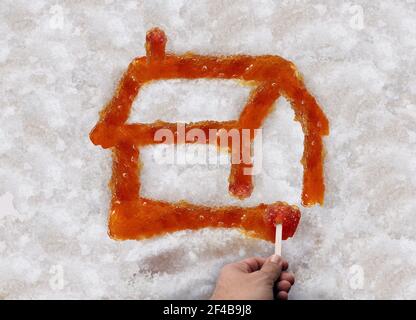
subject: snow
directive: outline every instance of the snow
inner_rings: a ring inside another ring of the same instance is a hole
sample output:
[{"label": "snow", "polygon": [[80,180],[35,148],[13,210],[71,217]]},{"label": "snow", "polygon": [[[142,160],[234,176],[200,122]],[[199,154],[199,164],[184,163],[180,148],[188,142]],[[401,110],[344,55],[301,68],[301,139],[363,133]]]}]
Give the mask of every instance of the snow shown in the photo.
[{"label": "snow", "polygon": [[[151,83],[142,87],[138,96],[133,103],[132,109],[128,123],[150,123],[160,120],[168,122],[192,122],[210,120],[222,121],[233,120],[237,120],[248,97],[253,87],[233,80],[224,80],[202,79],[185,81],[178,79],[173,80],[164,80]],[[174,105],[171,101],[175,101]]]},{"label": "snow", "polygon": [[[255,187],[251,196],[242,201],[231,196],[228,191],[228,181],[231,165],[230,153],[224,151],[218,154],[215,146],[189,144],[176,146],[170,145],[151,145],[141,149],[141,160],[143,164],[141,175],[143,186],[141,194],[146,197],[174,202],[184,200],[206,205],[230,205],[253,206],[262,202],[271,203],[279,200],[299,205],[301,195],[303,168],[300,162],[303,152],[303,133],[299,123],[293,121],[295,115],[287,101],[280,99],[276,104],[276,108],[266,120],[262,128],[262,153],[254,154],[255,158],[260,157],[261,161],[254,161],[255,166],[254,171],[260,172],[254,176]],[[187,106],[193,106],[192,100],[188,100]],[[159,95],[163,92],[163,87],[161,87]],[[161,108],[160,117],[164,115]],[[176,151],[177,157],[173,157]]]},{"label": "snow", "polygon": [[[0,5],[0,104],[0,298],[208,298],[220,267],[226,263],[254,255],[268,256],[273,252],[273,244],[245,237],[236,230],[206,229],[194,232],[183,231],[143,241],[114,242],[107,235],[109,192],[107,184],[111,174],[111,152],[92,145],[88,136],[103,105],[110,99],[123,72],[134,57],[144,55],[145,32],[153,26],[163,27],[168,37],[167,50],[179,53],[191,51],[202,54],[278,54],[294,62],[302,73],[309,89],[318,99],[330,121],[331,132],[326,141],[325,175],[327,188],[325,206],[302,209],[303,216],[295,237],[284,243],[283,251],[298,279],[290,297],[296,299],[327,298],[333,299],[394,298],[416,299],[416,238],[415,234],[416,146],[416,3],[412,1],[271,1],[185,1],[41,1],[3,0]],[[279,99],[274,113],[267,119],[263,132],[263,167],[256,177],[253,198],[242,201],[241,205],[282,200],[299,203],[302,170],[299,161],[302,150],[302,134],[287,103]],[[174,200],[185,199],[197,203],[220,204],[240,203],[226,193],[227,165],[207,166],[196,164],[192,166],[161,164],[153,160],[157,147],[148,147],[143,152],[143,194],[160,199]],[[219,97],[210,102],[211,110],[198,110],[202,100],[197,95],[195,104],[188,106],[181,95],[175,95],[176,85],[197,89],[199,83],[152,83],[137,116],[150,121],[166,116],[193,121],[208,116],[222,119],[234,117],[238,109],[221,110],[228,103],[237,107],[242,93],[234,94],[236,87],[209,83],[203,95],[237,98],[223,105]],[[167,92],[171,93],[168,112],[159,106],[163,99],[151,100],[154,93],[160,97]]]}]

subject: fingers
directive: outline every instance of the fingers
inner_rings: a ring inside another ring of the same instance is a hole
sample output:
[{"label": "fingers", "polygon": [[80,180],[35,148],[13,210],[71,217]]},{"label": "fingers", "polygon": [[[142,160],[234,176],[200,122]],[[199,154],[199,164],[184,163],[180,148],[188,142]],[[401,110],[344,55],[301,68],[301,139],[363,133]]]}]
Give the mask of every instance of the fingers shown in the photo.
[{"label": "fingers", "polygon": [[291,283],[288,281],[284,280],[277,282],[277,289],[280,293],[280,291],[284,291],[288,293],[290,291],[291,287]]},{"label": "fingers", "polygon": [[291,272],[283,271],[280,276],[279,279],[279,281],[285,280],[289,282],[292,285],[294,285],[295,281],[295,278],[293,273]]},{"label": "fingers", "polygon": [[288,298],[288,294],[295,281],[295,278],[293,273],[285,271],[283,271],[280,276],[278,281],[276,282],[275,289],[277,293],[276,297],[280,300],[287,300]]},{"label": "fingers", "polygon": [[278,300],[288,300],[288,293],[284,291],[279,291],[281,292],[278,292],[277,296]]},{"label": "fingers", "polygon": [[288,300],[288,294],[292,286],[290,282],[285,280],[283,280],[276,283],[274,293],[275,291],[275,297],[279,300]]},{"label": "fingers", "polygon": [[[242,260],[236,263],[239,267],[245,271],[250,273],[253,272],[260,270],[266,261],[267,259],[260,257],[253,257]],[[282,257],[282,270],[287,270],[288,268],[288,262],[284,259]],[[269,259],[271,258],[270,256]]]},{"label": "fingers", "polygon": [[244,271],[249,273],[257,271],[262,267],[266,260],[265,258],[257,257],[251,257],[253,258],[248,258],[243,260],[239,262],[238,263]]},{"label": "fingers", "polygon": [[280,256],[276,255],[272,255],[271,257],[266,260],[260,270],[260,272],[264,273],[269,279],[272,283],[273,284],[280,276],[282,270],[283,264],[283,260]]}]

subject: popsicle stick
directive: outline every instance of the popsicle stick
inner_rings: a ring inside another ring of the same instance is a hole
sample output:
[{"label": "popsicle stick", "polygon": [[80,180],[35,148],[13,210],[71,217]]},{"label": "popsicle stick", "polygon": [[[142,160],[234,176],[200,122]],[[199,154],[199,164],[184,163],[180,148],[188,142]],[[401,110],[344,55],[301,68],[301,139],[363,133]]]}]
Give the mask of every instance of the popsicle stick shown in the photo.
[{"label": "popsicle stick", "polygon": [[275,244],[275,254],[281,256],[282,244],[282,224],[276,224]]}]

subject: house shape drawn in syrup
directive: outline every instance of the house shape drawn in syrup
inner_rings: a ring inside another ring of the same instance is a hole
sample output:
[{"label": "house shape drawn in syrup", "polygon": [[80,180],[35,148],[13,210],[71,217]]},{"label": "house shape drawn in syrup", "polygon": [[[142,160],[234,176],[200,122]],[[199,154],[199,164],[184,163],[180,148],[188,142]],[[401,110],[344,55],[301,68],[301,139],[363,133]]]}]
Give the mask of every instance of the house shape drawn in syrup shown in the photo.
[{"label": "house shape drawn in syrup", "polygon": [[[131,107],[141,87],[151,81],[175,79],[232,79],[242,81],[249,81],[255,85],[238,119],[234,121],[203,121],[184,124],[186,134],[193,129],[201,129],[209,138],[209,129],[241,130],[250,129],[250,140],[254,139],[255,129],[259,129],[278,98],[282,96],[290,102],[295,114],[295,120],[300,122],[304,135],[304,149],[301,161],[304,169],[303,176],[302,202],[304,206],[323,204],[324,196],[323,159],[324,155],[322,137],[329,134],[328,120],[314,98],[307,90],[299,73],[294,64],[278,56],[267,55],[263,56],[236,55],[232,56],[208,56],[189,53],[178,55],[165,52],[167,38],[162,30],[155,28],[148,31],[146,37],[146,56],[135,58],[130,64],[123,76],[113,97],[100,114],[100,119],[89,135],[95,145],[113,149],[113,174],[110,183],[112,194],[109,222],[109,236],[117,240],[140,239],[186,229],[198,229],[208,227],[239,228],[251,236],[274,242],[275,223],[282,223],[283,229],[282,239],[292,237],[300,219],[300,210],[295,206],[291,206],[283,202],[277,202],[270,204],[261,204],[255,207],[239,207],[235,206],[215,207],[200,206],[185,202],[173,203],[140,197],[140,147],[164,142],[155,140],[155,134],[161,129],[171,130],[177,138],[178,125],[173,123],[159,121],[152,123],[128,123]],[[242,199],[250,196],[253,189],[252,175],[244,174],[245,168],[251,167],[250,163],[241,162],[231,165],[229,180],[229,190],[232,195]],[[175,138],[173,143],[183,143]],[[207,139],[201,143],[210,143]]]}]

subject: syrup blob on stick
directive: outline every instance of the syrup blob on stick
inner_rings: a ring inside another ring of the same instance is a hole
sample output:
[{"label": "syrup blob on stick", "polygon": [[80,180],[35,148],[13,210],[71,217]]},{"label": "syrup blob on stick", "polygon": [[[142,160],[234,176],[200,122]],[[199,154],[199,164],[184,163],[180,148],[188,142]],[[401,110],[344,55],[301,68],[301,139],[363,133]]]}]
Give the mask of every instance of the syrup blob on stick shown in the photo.
[{"label": "syrup blob on stick", "polygon": [[275,230],[277,225],[281,225],[282,230],[281,239],[285,240],[293,236],[296,230],[300,220],[301,214],[299,208],[295,206],[290,206],[284,203],[286,205],[272,205],[268,207],[266,215],[269,223],[273,225]]}]

